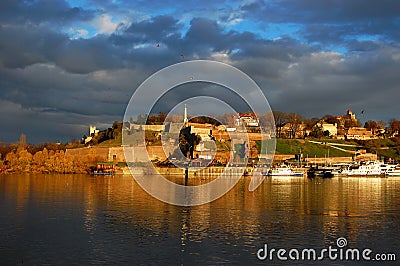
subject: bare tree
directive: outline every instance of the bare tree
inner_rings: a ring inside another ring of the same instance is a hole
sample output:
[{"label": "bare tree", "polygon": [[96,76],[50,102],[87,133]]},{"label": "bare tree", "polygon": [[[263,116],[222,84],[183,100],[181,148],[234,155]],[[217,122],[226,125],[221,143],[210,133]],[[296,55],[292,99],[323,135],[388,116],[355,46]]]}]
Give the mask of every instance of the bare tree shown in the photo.
[{"label": "bare tree", "polygon": [[378,128],[379,130],[379,126],[377,121],[371,120],[369,120],[365,122],[364,127],[365,128],[368,130],[370,130],[374,135],[376,132]]},{"label": "bare tree", "polygon": [[25,150],[27,145],[26,140],[26,135],[22,133],[20,136],[20,139],[18,145],[18,151]]},{"label": "bare tree", "polygon": [[271,133],[272,132],[276,132],[276,128],[275,123],[273,112],[269,111],[264,114],[259,116],[260,124],[264,131],[267,132]]},{"label": "bare tree", "polygon": [[357,120],[353,120],[347,119],[346,121],[345,119],[344,127],[348,129],[348,128],[355,127],[359,127],[361,126],[361,122],[360,121],[356,119]]},{"label": "bare tree", "polygon": [[386,125],[386,122],[382,120],[381,120],[377,122],[378,124],[379,129],[385,129]]},{"label": "bare tree", "polygon": [[275,120],[276,132],[277,137],[280,138],[282,134],[282,129],[289,120],[289,117],[287,113],[279,111],[273,111],[273,115]]},{"label": "bare tree", "polygon": [[400,120],[394,119],[392,119],[389,121],[389,125],[391,133],[394,134],[399,133],[400,129]]},{"label": "bare tree", "polygon": [[223,125],[230,127],[233,127],[235,124],[235,114],[231,113],[226,113],[217,117]]},{"label": "bare tree", "polygon": [[323,119],[326,123],[333,124],[338,123],[338,119],[334,116],[329,114],[326,114],[323,118]]},{"label": "bare tree", "polygon": [[288,122],[290,130],[290,138],[296,138],[301,127],[302,122],[305,120],[302,116],[295,113],[290,113],[288,116]]}]

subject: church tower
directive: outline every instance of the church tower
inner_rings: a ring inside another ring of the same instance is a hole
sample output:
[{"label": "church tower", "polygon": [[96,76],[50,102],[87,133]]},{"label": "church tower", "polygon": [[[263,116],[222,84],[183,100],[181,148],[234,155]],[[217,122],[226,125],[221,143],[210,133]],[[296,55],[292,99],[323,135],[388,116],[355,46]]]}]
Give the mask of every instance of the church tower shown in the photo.
[{"label": "church tower", "polygon": [[182,121],[186,124],[188,122],[187,113],[187,107],[185,103],[184,108],[184,121]]}]

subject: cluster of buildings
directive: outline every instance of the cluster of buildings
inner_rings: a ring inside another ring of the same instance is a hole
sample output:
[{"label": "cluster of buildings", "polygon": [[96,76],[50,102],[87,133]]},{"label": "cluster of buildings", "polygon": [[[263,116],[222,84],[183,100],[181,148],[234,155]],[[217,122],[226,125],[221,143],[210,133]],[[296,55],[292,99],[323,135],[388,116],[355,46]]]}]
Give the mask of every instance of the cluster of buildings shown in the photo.
[{"label": "cluster of buildings", "polygon": [[[271,130],[267,132],[260,125],[258,118],[253,112],[239,113],[234,116],[234,123],[230,125],[223,125],[217,126],[210,124],[206,124],[189,122],[187,115],[187,108],[185,104],[183,122],[179,123],[168,122],[160,125],[142,125],[131,123],[130,122],[127,129],[130,131],[143,130],[158,132],[159,135],[173,133],[178,133],[182,127],[189,128],[189,132],[201,136],[202,142],[195,148],[199,151],[203,151],[207,150],[207,142],[212,142],[216,140],[224,142],[230,139],[230,134],[239,133],[245,131],[249,134],[252,141],[260,139],[260,130],[264,130],[264,136],[272,137],[277,137],[276,130]],[[360,127],[360,123],[357,119],[355,114],[351,110],[347,110],[346,115],[332,117],[331,121],[336,121],[333,123],[328,123],[324,118],[318,121],[313,125],[306,124],[305,122],[291,121],[286,122],[279,130],[279,137],[284,138],[304,138],[312,135],[319,131],[324,136],[340,139],[351,140],[364,140],[377,139],[382,132],[378,130],[374,132],[363,127]],[[171,140],[171,144],[174,144],[174,140]]]},{"label": "cluster of buildings", "polygon": [[[219,125],[219,126],[207,123],[195,123],[188,120],[187,113],[187,108],[185,104],[182,122],[175,123],[173,122],[168,122],[158,125],[143,125],[132,123],[124,123],[124,129],[130,134],[134,135],[136,131],[151,131],[158,134],[158,138],[162,138],[167,141],[162,143],[165,154],[173,154],[173,149],[177,147],[176,143],[178,140],[176,137],[182,128],[185,128],[190,134],[194,134],[201,137],[201,141],[195,148],[193,156],[196,158],[208,160],[216,157],[216,159],[222,161],[229,157],[228,155],[221,151],[221,147],[218,148],[219,152],[216,156],[217,149],[215,141],[216,139],[219,143],[223,143],[226,141],[232,141],[232,135],[238,136],[243,132],[248,132],[249,140],[242,140],[236,137],[234,145],[243,145],[251,150],[251,146],[255,146],[254,141],[261,139],[259,122],[255,114],[250,112],[237,114],[234,118],[234,122],[229,125]],[[159,160],[165,159],[158,155]],[[228,147],[225,152],[229,153]],[[170,137],[175,135],[175,138]]]},{"label": "cluster of buildings", "polygon": [[[299,123],[295,126],[289,121],[282,127],[281,132],[282,137],[302,138],[313,135],[313,132],[320,131],[323,135],[338,139],[353,140],[363,140],[378,139],[380,133],[384,133],[379,130],[374,133],[372,131],[360,126],[359,122],[356,117],[356,116],[351,110],[347,110],[346,114],[342,116],[334,116],[335,123],[329,123],[323,119],[317,122],[314,126],[310,127],[303,123]],[[293,128],[296,128],[295,132],[293,134]]]},{"label": "cluster of buildings", "polygon": [[[134,140],[136,131],[149,131],[159,140],[164,137],[162,146],[158,143],[147,143],[142,149],[146,150],[152,160],[156,160],[163,161],[171,156],[177,148],[177,144],[180,140],[177,137],[182,128],[186,129],[190,134],[200,135],[202,141],[196,146],[193,154],[193,158],[208,160],[212,159],[223,162],[229,157],[230,149],[223,150],[224,142],[232,141],[234,143],[227,143],[227,147],[231,145],[240,146],[253,158],[257,153],[256,142],[263,137],[271,138],[278,137],[275,128],[268,132],[260,126],[260,122],[255,114],[250,112],[236,114],[233,118],[232,123],[228,125],[216,125],[205,123],[194,123],[188,120],[187,113],[187,109],[185,104],[184,114],[183,119],[178,123],[169,122],[158,125],[146,125],[127,122],[123,123],[123,130],[128,136],[131,135]],[[355,114],[349,109],[346,114],[342,116],[329,117],[331,119],[321,119],[312,125],[288,119],[286,123],[280,127],[279,132],[281,138],[302,138],[310,136],[317,131],[336,139],[361,140],[378,139],[381,132],[378,129],[373,132],[360,126]],[[104,151],[104,159],[111,161],[118,161],[123,160],[123,149],[126,145],[123,147],[111,147]],[[240,134],[246,131],[248,138],[245,140],[232,139],[232,135]],[[89,137],[85,138],[85,143],[99,132],[95,127],[90,127]],[[146,159],[141,157],[142,152],[134,155],[134,161],[142,161]],[[262,129],[264,134],[259,134]]]},{"label": "cluster of buildings", "polygon": [[237,117],[236,118],[236,126],[239,126],[244,125],[245,127],[250,129],[259,127],[259,121],[256,115],[252,112],[247,112],[245,113],[239,113]]},{"label": "cluster of buildings", "polygon": [[[187,108],[185,104],[183,122],[178,123],[168,122],[162,124],[148,125],[129,123],[124,123],[124,128],[131,132],[142,130],[156,132],[160,135],[164,134],[179,133],[182,127],[190,128],[189,132],[201,136],[202,142],[197,149],[206,149],[206,142],[217,140],[222,142],[230,139],[230,134],[237,132],[238,133],[245,131],[250,134],[251,138],[255,140],[259,138],[260,130],[263,130],[264,136],[272,137],[291,138],[304,138],[312,135],[319,131],[324,136],[340,139],[351,140],[367,140],[379,138],[382,133],[383,129],[372,131],[360,126],[355,114],[349,109],[345,115],[332,117],[335,122],[330,124],[325,118],[318,121],[313,125],[306,124],[305,122],[291,121],[287,121],[284,125],[279,128],[279,136],[274,129],[266,130],[260,126],[260,122],[257,117],[253,112],[239,113],[234,116],[233,123],[229,125],[223,125],[217,126],[210,124],[206,124],[189,122],[187,115]],[[90,126],[89,135],[84,140],[85,143],[89,142],[99,131],[94,126]],[[171,145],[175,141],[171,140]]]}]

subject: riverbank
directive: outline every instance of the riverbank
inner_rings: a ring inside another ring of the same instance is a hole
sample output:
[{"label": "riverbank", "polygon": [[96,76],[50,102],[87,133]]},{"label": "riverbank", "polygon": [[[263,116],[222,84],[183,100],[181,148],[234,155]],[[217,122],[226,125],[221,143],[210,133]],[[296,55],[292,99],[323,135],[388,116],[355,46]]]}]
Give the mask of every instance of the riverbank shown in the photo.
[{"label": "riverbank", "polygon": [[[33,154],[25,149],[19,148],[6,154],[0,161],[0,173],[92,173],[98,162],[110,162],[125,164],[125,151],[132,155],[132,160],[140,164],[144,164],[148,162],[149,158],[154,161],[162,162],[166,160],[166,156],[163,147],[159,146],[152,146],[144,147],[139,152],[131,147],[115,147],[92,146],[62,150],[48,150],[45,148]],[[366,143],[365,148],[356,143],[336,140],[301,140],[277,139],[276,151],[273,162],[278,164],[285,162],[294,163],[299,162],[300,157],[303,164],[323,165],[341,163],[350,163],[354,161],[374,161],[381,158],[378,153],[367,152],[372,149],[371,143]],[[389,157],[384,157],[388,159],[396,158],[398,152],[394,142],[388,142],[388,140],[375,140],[375,144],[384,145],[377,150],[384,151]],[[214,159],[221,162],[226,162],[230,156],[230,152],[223,151],[218,151]],[[263,157],[262,151],[258,149],[260,145],[254,148],[255,152],[251,153],[256,162],[258,156]],[[177,171],[180,175],[183,170],[174,170],[168,169],[163,171],[172,172]]]}]

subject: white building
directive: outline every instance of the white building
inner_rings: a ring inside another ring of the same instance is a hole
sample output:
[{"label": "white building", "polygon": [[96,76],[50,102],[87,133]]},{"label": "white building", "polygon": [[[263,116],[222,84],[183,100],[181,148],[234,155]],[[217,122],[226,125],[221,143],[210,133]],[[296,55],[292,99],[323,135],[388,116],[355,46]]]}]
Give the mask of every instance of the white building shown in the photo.
[{"label": "white building", "polygon": [[319,122],[318,126],[320,126],[323,132],[328,131],[330,136],[337,136],[338,131],[337,130],[337,125],[336,123],[334,124],[327,123],[323,121],[322,121],[320,122]]},{"label": "white building", "polygon": [[95,128],[97,127],[95,126],[90,126],[89,129],[89,136],[95,135],[99,133],[99,130]]},{"label": "white building", "polygon": [[251,112],[247,112],[249,113],[239,113],[239,117],[240,121],[241,122],[247,127],[257,127],[259,126],[259,122],[255,114]]}]

